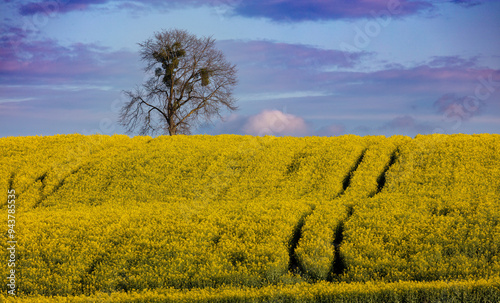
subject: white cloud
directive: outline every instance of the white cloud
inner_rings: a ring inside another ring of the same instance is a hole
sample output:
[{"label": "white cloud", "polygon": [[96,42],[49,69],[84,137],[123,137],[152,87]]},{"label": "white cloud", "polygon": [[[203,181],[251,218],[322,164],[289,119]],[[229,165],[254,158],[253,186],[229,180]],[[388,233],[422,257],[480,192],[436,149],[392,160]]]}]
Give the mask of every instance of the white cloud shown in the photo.
[{"label": "white cloud", "polygon": [[262,136],[263,135],[288,136],[302,136],[307,134],[309,130],[309,127],[304,119],[293,115],[284,113],[278,110],[265,110],[254,116],[249,117],[247,121],[243,127],[243,131],[245,134]]}]

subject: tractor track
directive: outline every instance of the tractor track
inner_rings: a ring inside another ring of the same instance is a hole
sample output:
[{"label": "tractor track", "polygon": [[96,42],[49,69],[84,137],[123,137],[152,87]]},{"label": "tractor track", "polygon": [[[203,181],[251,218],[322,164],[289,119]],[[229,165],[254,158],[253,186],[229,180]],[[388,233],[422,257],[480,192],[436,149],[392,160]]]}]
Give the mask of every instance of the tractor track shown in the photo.
[{"label": "tractor track", "polygon": [[[338,223],[333,232],[333,239],[332,243],[334,248],[334,258],[327,276],[326,280],[331,282],[340,280],[340,278],[344,273],[347,267],[343,256],[341,252],[341,247],[344,240],[344,233],[345,225],[350,219],[354,212],[354,205],[346,205],[346,213],[344,219]],[[307,219],[315,210],[312,206],[310,211],[302,215],[295,227],[289,242],[288,252],[289,254],[289,264],[288,268],[289,272],[311,279],[311,277],[306,277],[306,271],[304,267],[301,263],[295,251],[302,237],[303,231],[302,231]],[[342,197],[351,186],[351,181],[355,173],[364,159],[368,148],[365,148],[358,157],[351,168],[345,176],[342,182],[342,189],[337,195],[334,200]],[[383,171],[377,178],[377,188],[373,193],[366,196],[368,198],[380,193],[385,186],[387,179],[387,173],[397,160],[397,155],[398,149],[396,148],[392,153],[388,162],[384,167]],[[288,167],[288,171],[295,172],[301,166],[295,158],[292,164]]]},{"label": "tractor track", "polygon": [[298,257],[295,251],[302,236],[302,230],[306,220],[308,216],[309,216],[314,212],[315,206],[313,205],[309,211],[302,215],[302,216],[294,228],[292,236],[290,239],[288,248],[289,260],[288,269],[291,273],[303,276],[305,274],[305,270],[303,266],[300,262]]},{"label": "tractor track", "polygon": [[[315,206],[313,205],[309,211],[302,215],[295,227],[292,235],[290,239],[288,248],[289,260],[288,270],[293,274],[299,275],[303,277],[311,279],[313,277],[306,277],[306,271],[303,265],[300,261],[295,251],[302,236],[302,230],[308,217],[314,212]],[[334,263],[331,268],[329,278],[332,274],[341,274],[345,269],[345,265],[342,258],[340,256],[340,248],[343,238],[343,223],[353,214],[353,207],[349,206],[347,213],[347,218],[341,222],[337,227],[334,238],[335,256]],[[358,157],[353,165],[345,176],[342,182],[342,189],[334,199],[340,198],[346,191],[349,187],[355,171],[356,171],[363,160],[367,149],[364,149]],[[294,171],[299,168],[294,165]],[[295,158],[292,163],[296,163]],[[336,263],[335,260],[339,260]]]},{"label": "tractor track", "polygon": [[40,197],[35,203],[32,207],[33,209],[37,208],[50,196],[54,194],[63,186],[66,181],[66,179],[75,174],[84,167],[81,165],[73,170],[65,176],[54,186],[50,192],[51,193],[45,193],[47,184],[46,183],[46,179],[48,175],[48,171],[46,172],[36,179],[34,183],[41,181],[42,185],[40,189]]},{"label": "tractor track", "polygon": [[389,161],[384,168],[383,172],[380,175],[377,179],[377,190],[368,197],[372,197],[380,193],[385,186],[387,179],[386,180],[387,174],[387,173],[391,167],[395,164],[395,163],[397,159],[398,149],[397,147],[392,153]]}]

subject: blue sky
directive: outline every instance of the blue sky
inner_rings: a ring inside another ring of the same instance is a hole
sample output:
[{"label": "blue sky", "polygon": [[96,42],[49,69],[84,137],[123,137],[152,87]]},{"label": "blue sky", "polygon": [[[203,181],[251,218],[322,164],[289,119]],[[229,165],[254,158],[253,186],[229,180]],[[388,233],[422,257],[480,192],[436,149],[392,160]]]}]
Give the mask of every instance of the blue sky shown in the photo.
[{"label": "blue sky", "polygon": [[213,36],[229,62],[237,64],[239,83],[234,92],[240,110],[225,114],[225,120],[203,125],[193,132],[199,134],[240,134],[261,135],[326,136],[347,134],[368,135],[410,135],[436,133],[500,133],[500,1],[354,0],[255,0],[119,1],[111,0],[5,1],[1,3],[0,62],[0,137],[81,133],[124,134],[124,130],[117,122],[118,110],[125,100],[122,91],[132,89],[146,79],[139,57],[137,44],[151,37],[154,32],[176,28],[186,30],[198,36]]}]

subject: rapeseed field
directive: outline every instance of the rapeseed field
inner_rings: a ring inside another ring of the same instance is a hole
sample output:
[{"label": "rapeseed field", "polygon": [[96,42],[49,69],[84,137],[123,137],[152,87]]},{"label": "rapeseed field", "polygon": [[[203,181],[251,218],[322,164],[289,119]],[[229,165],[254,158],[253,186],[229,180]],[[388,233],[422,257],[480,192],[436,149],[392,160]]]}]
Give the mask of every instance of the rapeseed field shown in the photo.
[{"label": "rapeseed field", "polygon": [[500,135],[434,135],[414,137],[353,136],[327,137],[179,136],[146,137],[65,135],[46,137],[0,137],[0,191],[4,196],[0,209],[5,215],[0,268],[5,277],[0,298],[9,302],[389,302],[500,302]]}]

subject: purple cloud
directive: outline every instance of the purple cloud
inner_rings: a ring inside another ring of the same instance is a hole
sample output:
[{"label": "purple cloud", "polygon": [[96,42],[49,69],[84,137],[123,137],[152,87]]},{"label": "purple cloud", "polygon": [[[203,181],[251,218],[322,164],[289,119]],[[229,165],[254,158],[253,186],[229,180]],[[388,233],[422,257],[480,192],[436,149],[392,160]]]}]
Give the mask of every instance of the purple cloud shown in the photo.
[{"label": "purple cloud", "polygon": [[[111,134],[118,129],[109,130],[108,125],[114,125],[115,113],[111,106],[112,101],[119,98],[121,90],[131,88],[141,76],[137,54],[125,51],[114,51],[92,44],[75,44],[63,46],[53,40],[45,39],[30,40],[27,32],[11,27],[8,32],[0,33],[0,127],[0,136],[17,135],[44,134],[69,133],[73,132],[88,133],[95,129],[103,133]],[[37,125],[36,131],[23,125]],[[10,125],[16,125],[15,134]]]},{"label": "purple cloud", "polygon": [[369,73],[351,74],[354,78],[364,82],[364,89],[383,84],[388,86],[384,89],[390,88],[389,91],[394,92],[403,91],[407,93],[427,92],[432,93],[447,91],[469,93],[474,93],[474,90],[478,83],[479,79],[491,77],[491,75],[496,75],[498,71],[486,68],[470,67],[472,68],[465,68],[445,66],[432,68],[426,65],[419,65],[412,68],[403,68],[383,70]]},{"label": "purple cloud", "polygon": [[477,6],[478,5],[482,4],[487,1],[485,0],[452,0],[451,2],[467,7]]},{"label": "purple cloud", "polygon": [[332,124],[325,126],[314,132],[315,137],[316,136],[339,136],[345,133],[345,126],[341,124]]},{"label": "purple cloud", "polygon": [[346,52],[338,50],[329,50],[321,49],[306,45],[296,44],[278,43],[270,41],[248,41],[248,42],[233,40],[228,40],[217,43],[221,47],[229,57],[238,62],[242,62],[246,65],[255,65],[263,68],[296,69],[313,69],[329,67],[351,67],[360,62],[360,60],[368,54],[364,52]]},{"label": "purple cloud", "polygon": [[356,0],[352,1],[334,0],[327,1],[323,0],[258,0],[254,1],[244,1],[240,2],[236,9],[237,14],[250,17],[263,17],[278,21],[295,21],[318,20],[369,18],[381,14],[397,15],[401,16],[414,14],[432,7],[431,3],[424,1],[394,0]]},{"label": "purple cloud", "polygon": [[45,135],[63,133],[76,133],[87,134],[99,132],[110,135],[124,131],[115,123],[117,116],[116,112],[112,107],[113,102],[120,95],[115,91],[108,91],[97,88],[79,88],[76,92],[71,88],[62,88],[56,89],[52,86],[40,86],[9,86],[1,88],[0,101],[0,137],[5,136]]},{"label": "purple cloud", "polygon": [[[372,72],[352,71],[352,68],[344,69],[347,64],[335,51],[325,53],[310,46],[284,45],[267,41],[242,42],[238,41],[225,41],[221,46],[230,59],[240,67],[240,85],[238,89],[239,94],[245,95],[245,102],[251,103],[252,111],[270,108],[287,109],[294,114],[304,119],[342,127],[330,130],[332,134],[349,133],[354,125],[365,119],[370,119],[366,123],[379,126],[370,128],[376,133],[384,132],[389,135],[399,133],[411,135],[433,132],[443,115],[436,110],[435,100],[450,92],[463,96],[475,95],[478,85],[480,96],[491,94],[490,103],[494,103],[500,91],[500,71],[478,66],[479,58],[467,58],[456,56],[436,57],[426,62],[421,62],[410,68],[398,65]],[[319,56],[308,64],[304,62],[308,55]],[[498,107],[491,106],[488,115],[499,113]],[[226,132],[243,129],[241,123],[236,127],[224,130]],[[359,65],[370,57],[359,54]],[[323,134],[328,130],[324,129],[308,134]],[[307,53],[306,57],[301,57],[301,51]],[[327,64],[335,68],[324,69]],[[301,60],[288,59],[296,57]],[[344,114],[336,115],[339,111]],[[259,91],[255,92],[257,86]]]},{"label": "purple cloud", "polygon": [[433,133],[436,128],[435,126],[425,123],[418,122],[414,117],[407,115],[399,116],[391,120],[383,125],[380,129],[388,131],[394,134],[426,134]]},{"label": "purple cloud", "polygon": [[434,106],[438,113],[442,114],[446,117],[457,117],[462,120],[465,121],[469,119],[473,116],[479,113],[479,111],[485,104],[485,102],[471,96],[458,96],[455,94],[445,94],[438,99],[434,102]]},{"label": "purple cloud", "polygon": [[[424,132],[429,128],[418,120],[418,115],[400,116],[411,110],[411,105],[419,104],[436,116],[452,109],[458,114],[457,102],[464,101],[458,97],[442,97],[451,92],[456,96],[475,96],[478,85],[482,85],[479,90],[480,97],[490,94],[489,103],[497,102],[500,89],[500,71],[477,66],[478,58],[465,58],[456,56],[436,57],[410,68],[396,65],[375,72],[351,71],[372,58],[366,53],[348,53],[337,50],[325,50],[306,45],[279,43],[268,41],[245,41],[225,40],[218,44],[229,60],[238,66],[240,83],[237,89],[238,97],[246,97],[247,116],[235,116],[228,119],[228,124],[219,127],[219,133],[257,133],[276,126],[276,117],[282,117],[283,131],[274,130],[275,135],[296,134],[334,135],[348,132],[355,127],[350,121],[362,121],[363,117],[375,117],[375,122],[387,131],[402,130],[409,133]],[[20,115],[19,121],[30,121],[30,116],[24,116],[23,112],[37,112],[35,105],[46,109],[53,108],[56,113],[64,112],[66,116],[83,114],[82,109],[102,111],[97,102],[116,98],[120,89],[129,89],[140,81],[142,76],[137,54],[124,51],[115,51],[92,44],[61,45],[55,41],[44,39],[29,40],[24,32],[14,27],[0,35],[0,78],[2,82],[1,107],[8,106],[9,112]],[[327,126],[315,132],[309,122],[319,120]],[[498,105],[488,110],[489,115],[500,114]],[[265,109],[278,108],[281,114]],[[385,117],[376,117],[376,113],[385,113]],[[85,97],[79,97],[81,90],[85,90]],[[46,86],[44,91],[38,90],[38,86]],[[101,86],[109,86],[111,90],[107,91]],[[314,118],[319,113],[325,117]],[[56,98],[61,103],[52,103]]]},{"label": "purple cloud", "polygon": [[437,56],[432,58],[432,59],[428,64],[429,66],[434,68],[438,67],[471,68],[475,67],[477,65],[479,57],[474,57],[466,59],[459,56]]},{"label": "purple cloud", "polygon": [[[352,71],[372,57],[362,53],[355,53],[358,58],[353,67],[349,67],[349,61],[345,59],[345,54],[339,51],[317,49],[311,46],[276,43],[268,41],[222,41],[219,45],[230,61],[236,63],[239,69],[240,82],[237,92],[245,104],[253,104],[247,107],[250,112],[260,111],[271,108],[285,109],[312,121],[321,120],[321,124],[345,125],[345,133],[349,128],[349,121],[361,121],[375,113],[384,112],[385,116],[373,119],[370,123],[379,123],[386,126],[383,130],[388,132],[403,128],[408,134],[419,131],[428,131],[432,127],[417,122],[404,128],[403,119],[389,123],[392,117],[418,112],[424,115],[434,117],[429,119],[434,122],[441,115],[434,110],[434,100],[450,92],[460,95],[474,95],[480,81],[493,82],[492,86],[499,81],[499,71],[477,66],[478,57],[466,58],[457,56],[435,57],[426,62],[421,62],[410,68],[398,65],[372,72]],[[347,113],[342,116],[334,115],[338,112]],[[485,89],[481,89],[481,94],[485,94]],[[318,112],[322,113],[321,118],[318,117]],[[500,112],[493,107],[493,112]]]},{"label": "purple cloud", "polygon": [[40,14],[51,15],[58,13],[66,13],[71,11],[80,10],[85,10],[89,8],[89,6],[109,2],[109,0],[65,0],[61,1],[46,1],[32,2],[24,4],[19,7],[19,13],[24,16]]},{"label": "purple cloud", "polygon": [[296,90],[315,90],[322,82],[317,76],[327,68],[352,68],[368,55],[367,53],[350,53],[337,50],[325,50],[306,45],[279,43],[268,41],[247,41],[227,40],[220,41],[218,45],[231,62],[235,63],[241,71],[240,76],[240,90],[256,93],[254,88],[259,86],[259,93],[274,92],[290,92],[291,86]]},{"label": "purple cloud", "polygon": [[[369,54],[363,53],[346,53],[336,50],[325,50],[303,45],[276,43],[268,41],[251,41],[247,42],[226,40],[218,44],[230,61],[236,63],[240,70],[240,88],[246,92],[256,93],[254,88],[259,86],[259,94],[270,92],[290,92],[291,86],[297,91],[311,91],[350,95],[354,93],[367,92],[367,94],[387,95],[415,93],[425,93],[436,97],[451,92],[466,94],[473,93],[480,79],[487,79],[493,75],[493,82],[498,81],[498,71],[488,68],[477,66],[478,57],[466,58],[456,56],[436,57],[427,62],[421,62],[410,68],[402,66],[396,66],[371,72],[354,71],[350,68],[359,66],[363,61],[370,60]],[[357,61],[349,61],[346,57],[355,57]]]},{"label": "purple cloud", "polygon": [[[94,8],[99,5],[110,4],[115,4],[118,9],[130,10],[133,11],[142,10],[150,8],[158,10],[158,9],[162,10],[184,6],[195,6],[204,5],[217,6],[225,3],[220,0],[172,0],[168,1],[154,0],[137,1],[137,0],[126,1],[114,0],[68,0],[54,1],[51,0],[47,1],[38,1],[20,5],[18,11],[22,16],[41,14],[48,15],[52,15],[60,13],[67,13],[73,11],[80,11]],[[231,0],[226,1],[231,3]]]},{"label": "purple cloud", "polygon": [[[166,9],[173,7],[205,5],[215,7],[223,7],[232,10],[232,14],[248,17],[265,18],[280,22],[296,22],[312,20],[324,20],[370,18],[380,15],[398,17],[415,14],[435,8],[435,3],[429,0],[354,0],[350,1],[340,0],[256,0],[252,1],[232,0],[179,0],[163,1],[155,0],[122,2],[115,0],[65,0],[61,2],[55,1],[40,1],[24,4],[19,7],[19,14],[26,15],[64,13],[77,10],[85,10],[98,5],[109,3],[115,3],[120,9],[131,9],[135,10],[143,8]],[[484,2],[479,0],[475,1],[455,0],[450,2],[467,7],[478,5]]]},{"label": "purple cloud", "polygon": [[111,82],[115,79],[129,75],[134,71],[138,71],[136,64],[138,60],[137,55],[126,51],[114,51],[92,44],[75,44],[68,46],[63,46],[52,40],[28,40],[22,30],[17,33],[15,28],[0,37],[0,78],[3,83],[21,83],[25,85],[32,83],[66,83],[75,81],[94,82]]}]

